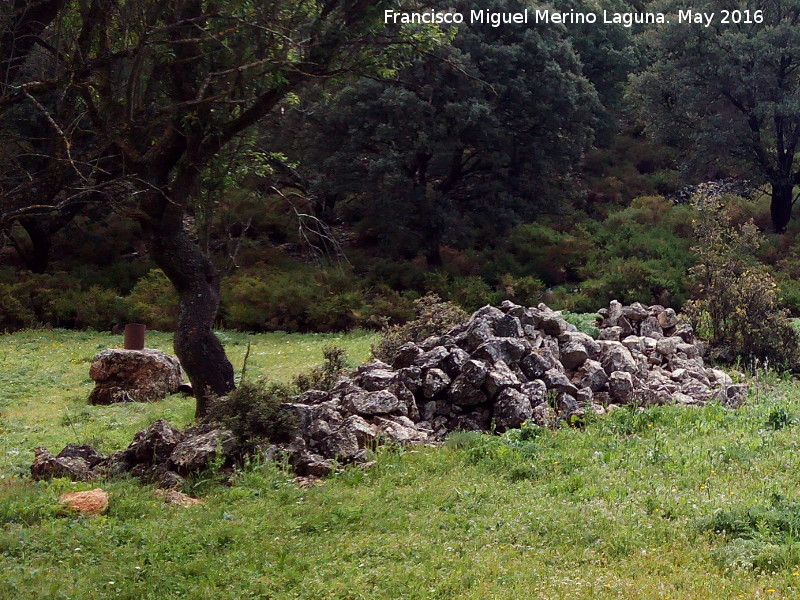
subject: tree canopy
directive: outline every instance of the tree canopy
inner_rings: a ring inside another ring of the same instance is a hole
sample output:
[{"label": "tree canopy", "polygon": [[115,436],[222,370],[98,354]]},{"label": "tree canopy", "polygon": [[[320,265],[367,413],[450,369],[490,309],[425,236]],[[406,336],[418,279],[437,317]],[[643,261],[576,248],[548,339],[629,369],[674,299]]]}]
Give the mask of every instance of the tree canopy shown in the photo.
[{"label": "tree canopy", "polygon": [[[740,5],[740,11],[729,19],[742,21],[722,23],[723,10],[730,10],[730,4],[717,0],[705,0],[694,5],[694,10],[719,15],[712,25],[687,24],[650,30],[641,37],[650,66],[636,77],[636,90],[640,96],[645,121],[672,139],[683,138],[695,162],[744,165],[748,176],[772,186],[772,224],[777,232],[785,231],[791,216],[794,186],[800,182],[800,173],[795,158],[800,136],[800,2],[789,0],[774,2],[751,0]],[[668,3],[665,8],[675,12],[685,7],[676,3]]]}]

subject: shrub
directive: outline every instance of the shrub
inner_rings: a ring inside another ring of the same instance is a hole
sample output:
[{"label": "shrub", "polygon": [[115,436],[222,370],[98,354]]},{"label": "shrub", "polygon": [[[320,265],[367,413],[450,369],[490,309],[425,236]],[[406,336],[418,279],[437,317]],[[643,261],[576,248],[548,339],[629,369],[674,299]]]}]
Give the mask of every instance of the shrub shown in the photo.
[{"label": "shrub", "polygon": [[429,294],[414,301],[415,307],[415,318],[407,323],[390,327],[384,330],[382,339],[377,346],[373,346],[372,350],[374,357],[389,363],[393,361],[400,346],[409,341],[420,342],[433,335],[441,335],[454,326],[466,321],[470,317],[463,309],[449,302],[443,302],[436,294]]},{"label": "shrub", "polygon": [[337,378],[345,374],[349,367],[347,352],[345,349],[335,346],[328,346],[323,349],[323,353],[324,361],[322,365],[314,368],[307,374],[302,374],[297,377],[294,382],[297,387],[302,391],[314,389],[328,391],[333,388]]},{"label": "shrub", "polygon": [[227,396],[213,400],[210,404],[207,420],[220,424],[229,429],[245,449],[251,449],[266,441],[283,441],[288,438],[288,433],[295,425],[286,412],[279,410],[279,406],[290,399],[293,390],[289,386],[261,381],[257,382],[242,382],[240,386]]},{"label": "shrub", "polygon": [[390,325],[402,324],[414,318],[414,300],[419,296],[414,292],[399,292],[391,289],[381,284],[369,300],[362,323],[364,327],[375,329],[382,329]]},{"label": "shrub", "polygon": [[545,287],[541,280],[531,276],[515,277],[508,273],[501,276],[498,287],[503,299],[507,299],[524,306],[534,306],[541,302]]},{"label": "shrub", "polygon": [[599,335],[599,328],[596,326],[600,318],[600,315],[596,313],[575,313],[567,311],[562,311],[562,315],[565,320],[576,327],[579,332],[586,333],[596,339]]},{"label": "shrub", "polygon": [[14,330],[23,328],[30,325],[35,321],[36,317],[33,311],[20,300],[14,286],[10,284],[0,283],[0,330]]},{"label": "shrub", "polygon": [[70,298],[74,313],[74,326],[80,328],[90,328],[102,331],[108,331],[124,323],[128,315],[128,302],[111,289],[105,289],[98,286],[92,286],[86,291],[73,293]]},{"label": "shrub", "polygon": [[174,331],[177,322],[179,306],[177,294],[172,284],[161,269],[153,269],[135,285],[127,299],[130,307],[130,317],[133,321],[146,324],[148,328],[163,331]]},{"label": "shrub", "polygon": [[720,357],[732,360],[738,356],[748,362],[755,359],[766,360],[780,368],[789,368],[796,363],[800,341],[788,318],[788,311],[780,306],[777,283],[766,267],[757,263],[754,253],[761,244],[762,236],[751,220],[739,226],[732,225],[730,215],[719,200],[699,198],[695,202],[698,214],[695,224],[697,246],[693,249],[700,262],[690,270],[695,289],[695,298],[687,303],[685,310],[700,333],[709,338],[713,345],[726,350],[719,353]]}]

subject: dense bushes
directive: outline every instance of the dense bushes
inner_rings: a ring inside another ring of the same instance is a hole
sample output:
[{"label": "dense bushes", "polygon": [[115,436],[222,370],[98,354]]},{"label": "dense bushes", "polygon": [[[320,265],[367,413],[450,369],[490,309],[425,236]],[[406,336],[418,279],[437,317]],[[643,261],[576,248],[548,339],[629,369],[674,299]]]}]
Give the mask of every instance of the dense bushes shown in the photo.
[{"label": "dense bushes", "polygon": [[698,256],[698,264],[690,270],[695,288],[695,298],[686,304],[686,312],[692,319],[699,333],[710,340],[721,352],[719,357],[732,360],[742,357],[748,363],[756,359],[784,368],[792,367],[798,362],[799,342],[798,336],[788,319],[788,310],[781,308],[777,282],[765,266],[756,261],[755,252],[762,244],[763,237],[751,220],[739,225],[732,223],[730,211],[717,200],[699,198],[697,202],[698,214],[695,224],[697,243],[693,250]]},{"label": "dense bushes", "polygon": [[377,358],[386,362],[392,363],[400,346],[409,341],[421,342],[428,337],[435,335],[440,335],[454,326],[467,320],[469,315],[459,307],[452,303],[443,301],[434,294],[429,294],[415,301],[415,315],[413,319],[402,325],[397,325],[386,329],[380,343],[373,348],[373,355]]},{"label": "dense bushes", "polygon": [[12,330],[44,324],[69,328],[84,328],[109,329],[127,319],[127,304],[115,291],[91,285],[86,289],[81,289],[70,275],[65,273],[49,274],[28,274],[24,277],[18,277],[9,270],[4,270],[0,275],[0,330]]},{"label": "dense bushes", "polygon": [[351,272],[337,267],[324,269],[304,267],[289,271],[246,270],[223,281],[223,303],[220,320],[225,327],[258,331],[284,330],[289,331],[315,331],[322,332],[339,331],[360,327],[378,327],[384,324],[403,322],[413,314],[413,294],[396,292],[383,286],[372,290],[365,289],[363,281]]},{"label": "dense bushes", "polygon": [[[675,205],[659,196],[635,198],[625,209],[607,205],[601,220],[590,210],[559,216],[541,217],[537,222],[517,225],[502,239],[489,239],[482,249],[441,247],[442,267],[430,270],[421,257],[403,260],[396,257],[372,255],[369,249],[354,247],[346,249],[351,263],[307,264],[296,247],[278,248],[263,239],[248,239],[241,254],[240,268],[222,281],[222,299],[217,323],[219,327],[256,331],[340,331],[355,328],[379,329],[404,323],[414,317],[414,300],[430,292],[467,311],[508,299],[530,307],[543,301],[552,307],[585,314],[611,301],[655,303],[680,309],[689,297],[689,270],[698,259],[690,250],[695,238],[691,220],[698,215],[695,207]],[[117,258],[105,264],[91,265],[55,261],[51,273],[39,275],[11,268],[0,269],[0,331],[40,325],[74,328],[112,329],[126,322],[142,322],[152,329],[174,330],[178,313],[177,297],[168,278],[144,259]],[[778,284],[776,292],[795,315],[800,315],[800,261],[799,222],[787,236],[763,235],[760,247],[750,252],[753,264],[768,265]],[[757,226],[770,223],[768,202],[725,197],[725,206],[731,226],[753,219]],[[743,293],[759,295],[767,281],[752,276],[738,289]],[[123,274],[129,268],[131,274],[146,273],[132,284]]]},{"label": "dense bushes", "polygon": [[212,402],[209,409],[208,420],[222,425],[231,430],[238,441],[245,446],[252,445],[264,440],[283,441],[287,437],[287,433],[294,425],[287,413],[280,411],[279,406],[288,400],[295,391],[289,386],[263,381],[259,382],[243,382],[226,397],[217,399]]}]

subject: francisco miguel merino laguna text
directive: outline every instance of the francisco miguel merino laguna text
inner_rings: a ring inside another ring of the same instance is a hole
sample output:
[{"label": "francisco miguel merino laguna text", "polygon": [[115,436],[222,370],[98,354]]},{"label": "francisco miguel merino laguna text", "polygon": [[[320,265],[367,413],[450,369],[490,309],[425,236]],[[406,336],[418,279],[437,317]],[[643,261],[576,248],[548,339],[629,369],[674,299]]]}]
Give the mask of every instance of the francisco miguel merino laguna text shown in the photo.
[{"label": "francisco miguel merino laguna text", "polygon": [[471,23],[487,24],[496,27],[506,24],[547,23],[562,24],[577,24],[590,23],[620,24],[628,28],[635,24],[653,24],[668,23],[666,14],[646,12],[620,12],[603,11],[599,18],[596,12],[581,12],[572,10],[563,12],[546,9],[525,10],[520,12],[495,12],[487,9],[470,11],[465,19],[465,13],[449,11],[439,11],[431,10],[415,12],[405,12],[387,9],[384,14],[384,22],[398,24],[456,24]]}]

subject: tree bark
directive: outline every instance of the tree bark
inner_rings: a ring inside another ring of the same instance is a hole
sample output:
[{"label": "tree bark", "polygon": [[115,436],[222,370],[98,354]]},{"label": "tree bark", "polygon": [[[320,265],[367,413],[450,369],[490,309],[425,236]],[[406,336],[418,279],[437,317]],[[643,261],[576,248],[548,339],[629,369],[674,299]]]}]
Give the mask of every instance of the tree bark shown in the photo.
[{"label": "tree bark", "polygon": [[25,230],[31,242],[31,251],[19,254],[26,266],[31,272],[38,274],[46,273],[49,262],[52,234],[41,220],[32,219],[20,219],[19,223]]},{"label": "tree bark", "polygon": [[222,345],[212,329],[220,302],[220,273],[202,252],[199,246],[189,238],[183,226],[182,210],[169,210],[157,223],[144,224],[148,248],[154,261],[165,273],[176,289],[179,299],[179,316],[173,344],[176,354],[192,384],[196,400],[196,418],[201,421],[206,417],[211,397],[227,395],[235,388],[233,368]]},{"label": "tree bark", "polygon": [[791,218],[793,195],[793,187],[792,183],[772,183],[771,211],[771,215],[773,227],[776,233],[785,233]]}]

